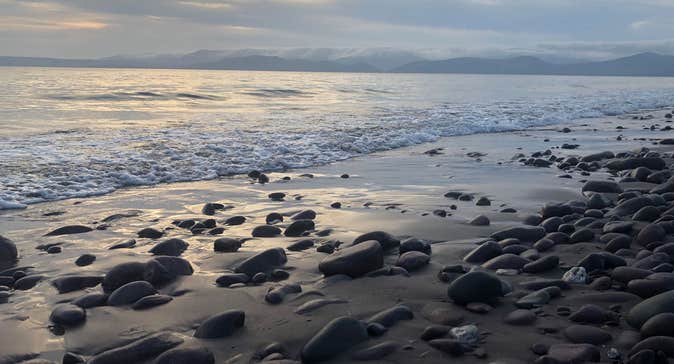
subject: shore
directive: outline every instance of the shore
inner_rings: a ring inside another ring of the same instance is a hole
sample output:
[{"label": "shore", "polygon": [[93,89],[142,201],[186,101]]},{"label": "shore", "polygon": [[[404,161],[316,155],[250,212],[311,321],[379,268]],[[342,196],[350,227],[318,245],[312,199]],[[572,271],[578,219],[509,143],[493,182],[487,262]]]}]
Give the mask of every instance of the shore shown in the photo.
[{"label": "shore", "polygon": [[[380,363],[445,362],[450,358],[459,362],[546,363],[619,360],[649,349],[673,357],[672,335],[643,333],[628,312],[653,294],[670,291],[674,250],[653,251],[674,241],[668,224],[672,202],[667,190],[650,199],[641,195],[670,182],[667,173],[648,179],[653,172],[671,170],[673,148],[659,142],[671,137],[669,110],[654,110],[626,116],[576,121],[572,124],[517,132],[449,137],[434,143],[374,154],[310,169],[268,174],[268,184],[245,176],[126,189],[103,196],[30,205],[27,209],[0,211],[0,235],[17,244],[19,261],[3,262],[0,298],[9,301],[0,305],[0,363],[17,363],[36,358],[67,363],[150,362],[232,363],[267,362],[350,362],[366,359]],[[572,156],[582,157],[606,151],[614,153],[586,164],[557,167]],[[561,280],[567,271],[582,265],[589,277],[582,283]],[[630,150],[636,164],[620,170],[605,166]],[[615,206],[635,198],[640,200],[637,210],[616,213]],[[650,205],[651,218],[635,222],[633,214]],[[619,237],[627,241],[620,252],[606,247]],[[614,181],[595,188],[585,186],[587,180]],[[118,250],[108,248],[132,239],[136,242]],[[649,337],[666,337],[657,343],[642,343]],[[635,169],[650,162],[651,172]],[[303,210],[303,218],[293,221],[292,217]],[[545,204],[562,204],[555,208],[542,209]],[[621,275],[625,264],[635,269]],[[500,281],[498,293],[489,284]],[[647,239],[640,233],[657,230]],[[488,272],[488,276],[476,275],[471,270]],[[523,268],[534,261],[540,268]],[[377,231],[389,233],[358,237]],[[284,198],[269,198],[280,191]]]}]

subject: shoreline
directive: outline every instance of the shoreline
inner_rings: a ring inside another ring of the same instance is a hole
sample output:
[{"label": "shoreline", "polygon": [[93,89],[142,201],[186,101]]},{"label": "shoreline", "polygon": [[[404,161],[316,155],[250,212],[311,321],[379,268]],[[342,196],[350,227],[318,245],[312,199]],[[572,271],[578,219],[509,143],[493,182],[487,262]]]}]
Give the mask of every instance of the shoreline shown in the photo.
[{"label": "shoreline", "polygon": [[[0,329],[7,338],[0,345],[0,363],[35,357],[61,362],[66,351],[95,363],[128,358],[129,351],[110,349],[127,345],[149,345],[141,338],[161,332],[170,332],[160,340],[168,346],[188,349],[190,361],[197,361],[207,351],[219,362],[247,363],[270,357],[278,362],[318,362],[316,352],[330,353],[330,362],[340,363],[368,357],[373,362],[444,362],[451,358],[460,362],[553,363],[565,358],[608,361],[609,350],[614,347],[625,359],[642,338],[626,318],[631,307],[644,300],[612,276],[616,269],[604,263],[591,273],[592,283],[565,285],[563,292],[546,288],[547,302],[517,303],[535,290],[526,289],[521,283],[537,279],[559,279],[586,256],[607,250],[600,237],[616,232],[628,235],[634,255],[620,255],[631,267],[652,255],[674,263],[637,243],[639,232],[655,223],[632,222],[631,214],[609,217],[618,194],[602,193],[607,200],[604,209],[571,204],[562,209],[566,224],[577,224],[567,238],[592,223],[592,238],[571,245],[553,241],[552,247],[531,250],[541,235],[506,243],[493,233],[535,219],[544,204],[588,200],[581,192],[585,180],[617,180],[623,177],[600,166],[562,171],[556,161],[543,168],[524,165],[514,155],[548,161],[548,148],[555,157],[585,156],[609,150],[616,153],[647,147],[663,156],[667,171],[672,169],[672,146],[652,145],[660,139],[671,138],[664,110],[658,110],[652,119],[636,120],[625,116],[585,119],[569,124],[511,132],[444,137],[435,142],[370,154],[335,163],[294,171],[268,173],[272,182],[262,185],[242,176],[123,189],[106,195],[33,204],[22,210],[0,211],[0,233],[15,243],[19,251],[18,267],[36,281],[27,289],[14,289],[19,280],[12,279],[5,304],[0,304]],[[156,256],[147,251],[170,238],[182,239],[189,246],[163,249],[188,261],[192,271],[152,285],[166,303],[143,310],[108,304],[84,309],[87,317],[76,323],[54,324],[53,309],[87,294],[101,294],[100,279],[122,263],[155,261]],[[467,306],[447,293],[455,282],[483,263],[462,261],[480,242],[501,240],[498,264],[480,268],[508,284],[512,291],[496,303],[491,301],[503,292],[488,294],[490,301]],[[404,242],[403,246],[426,255],[413,254],[401,262],[398,245],[379,236],[380,256],[388,270],[364,278],[350,270],[361,265],[369,273],[382,264],[366,259],[347,267],[330,268],[360,277],[327,276],[321,262],[348,251],[352,241],[362,234],[384,230],[400,242],[412,237],[430,243]],[[267,282],[252,283],[254,273],[245,279],[229,271],[241,267],[241,262],[266,250],[285,247],[282,258],[265,270]],[[257,226],[289,227],[293,213],[308,210],[316,212],[307,236],[250,237]],[[195,330],[209,318],[228,310],[244,310],[245,322],[225,320],[215,326],[231,334],[215,339],[193,338]],[[586,304],[596,304],[609,319],[594,323],[570,321],[564,312],[574,315]],[[210,220],[224,231],[210,236],[210,225],[197,235],[173,223]],[[54,278],[91,276],[91,283],[69,282],[79,288],[60,295],[54,287]],[[558,263],[537,273],[523,273],[524,265],[552,255]],[[647,191],[667,181],[658,184],[632,180],[616,184],[624,191]],[[481,338],[469,339],[448,333],[451,328],[476,324]],[[235,252],[214,252],[214,240],[225,237],[239,241]],[[76,234],[45,236],[49,231],[74,224],[92,230]],[[163,233],[161,239],[143,238],[136,234],[147,227]],[[284,222],[267,225],[265,218],[274,211],[284,216]],[[110,246],[134,238],[134,248],[108,250]],[[330,240],[343,242],[333,254],[316,251],[319,245],[330,251]],[[606,226],[615,219],[632,223],[605,233]],[[94,261],[80,267],[73,262],[85,254],[95,255]],[[171,351],[150,346],[157,354],[136,361],[145,363]],[[205,202],[224,205],[209,215],[202,214]],[[346,346],[339,346],[363,333],[363,321],[372,324],[361,339]],[[671,207],[671,199],[655,206],[659,216]],[[489,225],[474,225],[469,222],[481,214],[489,220]],[[270,200],[269,193],[284,192],[283,201]],[[673,242],[672,231],[665,232],[662,243]],[[543,356],[530,350],[537,343]],[[458,200],[442,196],[455,191]],[[601,278],[606,289],[596,289]],[[507,269],[496,274],[495,265]],[[216,281],[232,283],[221,288]],[[573,350],[559,344],[574,344]],[[276,349],[262,350],[272,343]],[[508,323],[502,318],[516,316]]]}]

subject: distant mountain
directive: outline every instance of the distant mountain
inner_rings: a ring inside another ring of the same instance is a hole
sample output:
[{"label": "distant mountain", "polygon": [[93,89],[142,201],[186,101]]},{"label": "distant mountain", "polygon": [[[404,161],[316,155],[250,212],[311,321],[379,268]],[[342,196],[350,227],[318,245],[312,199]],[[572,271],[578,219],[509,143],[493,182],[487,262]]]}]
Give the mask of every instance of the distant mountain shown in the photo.
[{"label": "distant mountain", "polygon": [[643,53],[608,61],[561,64],[549,63],[535,57],[526,56],[502,59],[467,58],[458,58],[436,61],[418,61],[396,68],[391,72],[404,73],[462,73],[485,74],[532,74],[565,75],[614,76],[674,76],[674,56],[651,53]]},{"label": "distant mountain", "polygon": [[[441,60],[425,60],[414,53],[387,49],[368,50],[298,49],[276,51],[247,49],[228,51],[203,50],[181,55],[119,56],[96,59],[65,59],[30,57],[0,57],[0,66],[73,67],[197,69],[318,72],[376,72],[411,73],[443,73],[575,75],[606,76],[674,76],[674,56],[651,53],[643,53],[608,61],[563,63],[546,61],[532,56],[521,56],[501,59],[466,57]],[[256,54],[256,52],[271,53],[277,54]]]}]

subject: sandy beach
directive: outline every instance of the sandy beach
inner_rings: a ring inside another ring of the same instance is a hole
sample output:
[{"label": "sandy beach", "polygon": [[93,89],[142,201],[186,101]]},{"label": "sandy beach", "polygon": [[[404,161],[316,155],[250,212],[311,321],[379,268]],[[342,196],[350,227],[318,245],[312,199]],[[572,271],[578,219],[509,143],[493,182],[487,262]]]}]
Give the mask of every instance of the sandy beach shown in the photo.
[{"label": "sandy beach", "polygon": [[126,188],[106,195],[34,204],[23,210],[0,210],[0,235],[19,250],[17,260],[3,252],[0,273],[0,362],[127,363],[316,363],[347,363],[367,360],[374,363],[531,363],[629,362],[662,363],[673,355],[674,300],[671,296],[674,267],[672,193],[671,109],[576,121],[571,124],[509,132],[447,137],[434,142],[377,153],[312,168],[266,173],[268,184],[244,174],[204,181]]}]

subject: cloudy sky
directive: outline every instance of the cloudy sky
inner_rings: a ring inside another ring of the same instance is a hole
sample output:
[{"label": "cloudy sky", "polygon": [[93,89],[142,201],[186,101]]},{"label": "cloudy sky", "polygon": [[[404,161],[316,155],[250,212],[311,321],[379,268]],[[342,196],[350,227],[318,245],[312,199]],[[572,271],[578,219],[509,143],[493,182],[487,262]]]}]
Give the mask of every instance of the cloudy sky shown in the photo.
[{"label": "cloudy sky", "polygon": [[353,48],[388,47],[419,50],[433,56],[524,54],[556,54],[570,57],[607,58],[648,51],[674,54],[674,0],[287,0],[0,0],[0,55],[67,57],[101,57],[120,54],[176,53],[205,49],[325,47],[330,48]]}]

